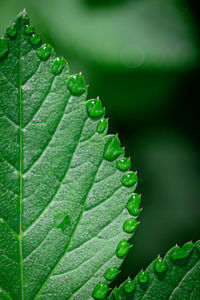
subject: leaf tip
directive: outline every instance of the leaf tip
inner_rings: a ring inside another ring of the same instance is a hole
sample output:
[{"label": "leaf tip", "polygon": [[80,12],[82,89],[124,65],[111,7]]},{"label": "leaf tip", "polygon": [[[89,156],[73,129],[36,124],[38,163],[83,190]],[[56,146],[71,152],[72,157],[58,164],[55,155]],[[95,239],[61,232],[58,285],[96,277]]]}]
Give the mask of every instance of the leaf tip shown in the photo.
[{"label": "leaf tip", "polygon": [[17,19],[20,18],[24,18],[24,19],[28,18],[28,16],[26,8],[25,8],[17,15]]}]

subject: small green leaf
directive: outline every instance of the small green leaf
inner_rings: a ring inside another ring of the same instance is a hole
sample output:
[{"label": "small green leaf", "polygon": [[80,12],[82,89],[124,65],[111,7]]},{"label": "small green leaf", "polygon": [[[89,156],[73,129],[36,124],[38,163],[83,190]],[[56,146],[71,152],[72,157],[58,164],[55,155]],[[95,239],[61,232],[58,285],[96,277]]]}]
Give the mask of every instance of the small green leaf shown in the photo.
[{"label": "small green leaf", "polygon": [[[200,299],[200,254],[198,248],[200,241],[196,241],[195,246],[192,242],[187,243],[181,248],[176,246],[169,251],[163,259],[159,257],[153,261],[145,271],[141,271],[136,277],[134,281],[129,278],[117,289],[113,290],[109,296],[109,300],[115,299],[142,300],[156,299],[169,300],[184,300],[188,299],[195,300]],[[174,253],[178,254],[177,249],[183,249],[188,255],[180,257],[180,256],[173,257]],[[117,290],[118,298],[115,297]]]},{"label": "small green leaf", "polygon": [[105,111],[99,99],[87,100],[87,86],[82,75],[70,75],[68,65],[64,58],[57,58],[55,52],[51,46],[42,43],[41,37],[29,23],[25,10],[19,16],[0,41],[0,219],[0,299],[32,300],[92,299],[92,294],[97,299],[104,299],[108,291],[108,281],[114,279],[118,273],[118,269],[131,246],[127,241],[132,235],[133,229],[122,225],[131,217],[125,205],[135,189],[137,182],[127,187],[122,184],[122,179],[127,173],[117,168],[116,159],[123,157],[124,151],[117,136],[107,136],[108,120],[103,118]]}]

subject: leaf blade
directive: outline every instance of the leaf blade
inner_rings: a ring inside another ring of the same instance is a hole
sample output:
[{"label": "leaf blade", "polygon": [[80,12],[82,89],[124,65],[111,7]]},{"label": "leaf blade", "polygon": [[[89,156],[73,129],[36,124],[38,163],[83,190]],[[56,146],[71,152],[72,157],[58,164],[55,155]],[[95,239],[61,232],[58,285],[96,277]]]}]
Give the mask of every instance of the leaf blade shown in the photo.
[{"label": "leaf blade", "polygon": [[[102,117],[98,99],[97,114],[93,110],[90,118],[86,106],[87,91],[82,75],[70,76],[68,66],[63,59],[57,59],[54,51],[46,58],[43,51],[50,48],[43,46],[42,51],[39,35],[29,35],[29,21],[25,12],[19,15],[14,24],[17,30],[17,35],[8,39],[9,43],[9,49],[7,55],[0,60],[0,82],[2,89],[0,100],[0,121],[1,127],[0,134],[1,138],[0,147],[1,223],[1,247],[4,254],[0,258],[1,266],[0,287],[13,299],[71,299],[91,298],[93,288],[103,276],[107,268],[113,265],[119,267],[123,261],[116,256],[115,251],[120,240],[129,239],[130,235],[122,231],[123,223],[128,218],[129,214],[125,206],[131,193],[136,189],[137,181],[128,188],[122,184],[122,178],[125,173],[117,169],[116,163],[117,155],[111,162],[104,159],[105,145],[113,136],[106,135],[107,128],[99,133],[97,129],[98,122]],[[77,83],[81,81],[81,92]],[[74,84],[73,88],[69,86],[69,82]],[[123,156],[123,151],[119,151],[119,155]],[[56,221],[62,223],[56,225]],[[7,263],[12,260],[12,264]]]},{"label": "leaf blade", "polygon": [[[120,300],[121,299],[135,299],[139,300],[158,299],[166,300],[168,299],[173,300],[178,299],[198,299],[200,295],[199,285],[200,277],[200,255],[199,251],[196,246],[198,242],[194,244],[192,250],[186,257],[173,260],[171,254],[178,248],[180,252],[180,248],[177,246],[168,251],[163,260],[167,266],[167,269],[163,270],[163,272],[159,273],[155,269],[155,264],[156,260],[150,264],[147,268],[145,272],[147,273],[149,278],[146,284],[139,281],[139,274],[134,278],[135,285],[132,291],[126,292],[124,288],[124,283],[118,288],[117,288],[110,294],[109,299],[118,299],[117,296],[121,296]],[[182,249],[185,247],[183,245]]]}]

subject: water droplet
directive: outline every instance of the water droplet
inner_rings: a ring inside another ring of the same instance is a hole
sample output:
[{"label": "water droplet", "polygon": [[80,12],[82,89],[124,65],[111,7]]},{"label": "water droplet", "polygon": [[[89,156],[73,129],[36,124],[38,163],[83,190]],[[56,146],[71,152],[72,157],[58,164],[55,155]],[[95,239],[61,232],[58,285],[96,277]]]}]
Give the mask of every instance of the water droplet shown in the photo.
[{"label": "water droplet", "polygon": [[27,35],[31,35],[35,33],[35,31],[34,27],[27,25],[25,27],[25,34]]},{"label": "water droplet", "polygon": [[6,33],[7,31],[7,35],[11,38],[13,38],[17,35],[17,31],[16,26],[14,23],[12,26],[8,27]]},{"label": "water droplet", "polygon": [[125,240],[121,240],[123,241],[120,241],[118,245],[116,250],[116,254],[118,258],[123,258],[128,252],[131,247],[131,245]]},{"label": "water droplet", "polygon": [[108,283],[106,282],[99,282],[94,289],[92,296],[96,299],[104,299],[106,296],[108,292]]},{"label": "water droplet", "polygon": [[98,99],[93,99],[86,102],[86,107],[88,115],[91,118],[98,118],[102,116],[103,114],[104,116],[105,110],[102,105],[101,101]]},{"label": "water droplet", "polygon": [[108,141],[105,146],[104,153],[104,158],[109,161],[112,161],[116,159],[120,154],[124,153],[124,151],[117,136],[112,136]]},{"label": "water droplet", "polygon": [[132,186],[137,183],[137,174],[134,172],[128,172],[122,177],[121,181],[123,185],[128,187]]},{"label": "water droplet", "polygon": [[123,230],[128,233],[132,233],[135,232],[136,229],[139,223],[133,218],[131,218],[125,221],[123,226]]},{"label": "water droplet", "polygon": [[154,270],[158,273],[162,273],[166,271],[167,269],[168,268],[166,263],[162,258],[158,257],[154,262],[153,264]]},{"label": "water droplet", "polygon": [[83,78],[82,74],[76,74],[78,75],[73,75],[69,77],[68,83],[68,87],[72,95],[78,96],[84,93],[86,90],[87,89],[84,78]]},{"label": "water droplet", "polygon": [[126,293],[130,293],[134,291],[133,290],[135,289],[135,281],[134,281],[129,278],[124,282],[123,286],[124,290]]},{"label": "water droplet", "polygon": [[107,270],[104,274],[104,278],[108,280],[109,281],[111,281],[115,279],[119,273],[119,271],[117,267],[115,267],[111,268],[107,269]]},{"label": "water droplet", "polygon": [[52,47],[50,45],[46,44],[42,45],[37,51],[37,53],[38,57],[42,59],[43,60],[47,60],[52,52]]},{"label": "water droplet", "polygon": [[66,62],[64,58],[62,57],[59,58],[58,56],[54,61],[54,62],[52,66],[52,73],[56,75],[59,75],[62,71],[64,67],[66,64]]},{"label": "water droplet", "polygon": [[187,242],[189,243],[184,244],[181,249],[179,246],[175,246],[170,252],[170,256],[172,260],[177,260],[186,258],[192,253],[194,246],[192,242]]},{"label": "water droplet", "polygon": [[8,40],[4,39],[5,38],[0,38],[0,58],[3,57],[5,57],[8,53],[9,47]]},{"label": "water droplet", "polygon": [[119,159],[116,163],[118,169],[122,171],[126,171],[130,169],[131,165],[131,162],[129,158],[124,158],[126,157]]},{"label": "water droplet", "polygon": [[30,43],[34,45],[38,45],[41,41],[41,36],[38,34],[33,34],[30,38]]},{"label": "water droplet", "polygon": [[195,242],[195,246],[198,252],[200,253],[200,240],[199,240]]},{"label": "water droplet", "polygon": [[136,217],[139,216],[139,215],[141,211],[140,207],[141,201],[141,196],[139,194],[135,193],[130,197],[130,198],[127,203],[126,207],[130,214]]},{"label": "water droplet", "polygon": [[149,279],[149,275],[148,275],[147,271],[142,271],[144,270],[140,271],[138,275],[137,276],[138,280],[142,283],[147,283]]},{"label": "water droplet", "polygon": [[98,133],[103,133],[106,129],[108,126],[108,120],[104,118],[100,120],[97,125],[96,130]]},{"label": "water droplet", "polygon": [[71,224],[69,215],[67,213],[63,212],[60,213],[59,212],[56,216],[55,214],[54,220],[54,224],[56,228],[59,228],[63,230],[63,231]]}]

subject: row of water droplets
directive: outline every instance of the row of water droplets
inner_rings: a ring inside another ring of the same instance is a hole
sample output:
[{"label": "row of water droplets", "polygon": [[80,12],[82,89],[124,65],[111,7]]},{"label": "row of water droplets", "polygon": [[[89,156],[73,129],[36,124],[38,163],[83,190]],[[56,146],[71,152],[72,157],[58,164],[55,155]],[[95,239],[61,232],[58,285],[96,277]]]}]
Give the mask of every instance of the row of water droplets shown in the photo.
[{"label": "row of water droplets", "polygon": [[[112,162],[112,161],[116,160],[116,167],[124,173],[121,179],[122,186],[129,187],[137,184],[137,173],[130,171],[131,163],[130,158],[120,157],[124,155],[124,148],[122,148],[118,136],[112,135],[105,144],[104,155],[105,160]],[[94,120],[98,120],[96,128],[96,132],[99,134],[103,134],[108,127],[108,119],[104,118],[105,110],[99,98],[86,101],[86,108],[88,116]],[[132,217],[125,221],[123,225],[123,230],[127,233],[134,233],[139,223],[136,219],[139,216],[141,209],[140,210],[141,196],[135,193],[131,195],[126,206],[129,213]],[[34,27],[25,24],[24,31],[25,35],[29,37],[29,43],[36,47],[37,55],[41,60],[46,61],[50,57],[53,52],[53,48],[48,44],[41,44],[41,36],[35,33]],[[118,268],[115,266],[106,270],[103,277],[108,281],[100,282],[98,283],[93,292],[93,297],[96,299],[104,299],[107,295],[109,289],[108,284],[115,279],[119,272]],[[69,77],[67,84],[70,93],[75,96],[80,96],[86,91],[87,87],[81,73]],[[13,25],[7,28],[5,37],[0,39],[0,59],[5,59],[9,52],[9,39],[14,39],[17,35],[17,30],[15,22]],[[64,230],[70,225],[70,218],[64,211],[55,216],[54,221],[55,227]],[[119,258],[124,258],[132,246],[127,240],[121,240],[116,249],[116,256]],[[67,63],[64,58],[60,57],[54,59],[51,69],[51,72],[55,75],[59,75],[62,71]],[[126,283],[125,288],[127,292],[131,292],[133,283],[130,279]]]},{"label": "row of water droplets", "polygon": [[[191,255],[195,248],[198,254],[200,254],[200,240],[195,242],[195,244],[191,243],[193,242],[188,242],[181,247],[177,245],[170,250],[164,259],[163,259],[159,256],[155,259],[152,265],[154,271],[158,276],[159,279],[159,274],[165,274],[169,267],[168,264],[168,257],[172,262],[179,261],[186,259]],[[136,288],[137,279],[140,284],[141,284],[147,287],[147,286],[150,279],[149,273],[150,275],[151,271],[150,269],[148,273],[149,266],[146,271],[141,270],[134,280],[131,280],[129,277],[121,286],[122,290],[118,289],[115,289],[113,293],[113,298],[111,299],[124,299],[123,296],[123,292],[129,293],[133,292]],[[99,298],[97,299],[101,299],[103,298]]]}]

